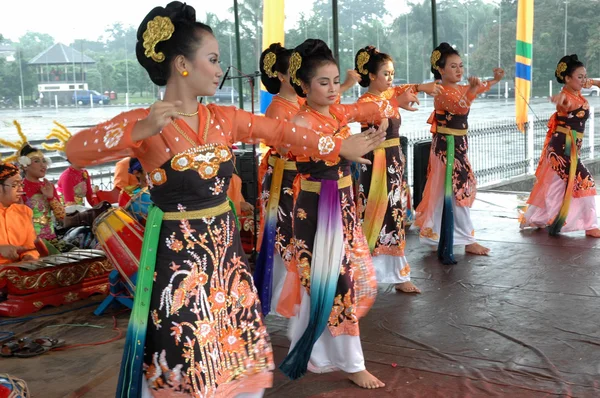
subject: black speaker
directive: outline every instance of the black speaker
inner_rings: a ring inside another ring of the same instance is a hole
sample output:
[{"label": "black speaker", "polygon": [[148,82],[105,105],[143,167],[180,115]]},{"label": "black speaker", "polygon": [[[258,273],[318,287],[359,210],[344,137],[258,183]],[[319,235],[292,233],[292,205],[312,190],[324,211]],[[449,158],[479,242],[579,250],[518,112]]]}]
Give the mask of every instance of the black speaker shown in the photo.
[{"label": "black speaker", "polygon": [[[245,149],[235,150],[236,162],[236,172],[242,181],[242,194],[247,202],[255,205],[257,198],[257,193],[256,191],[258,187],[257,178],[258,158],[255,163],[253,162],[252,147],[248,145]],[[256,165],[256,171],[254,170]]]},{"label": "black speaker", "polygon": [[408,138],[404,136],[400,136],[400,142],[401,150],[405,158],[405,164],[403,177],[403,181],[408,181],[409,169],[408,147]]},{"label": "black speaker", "polygon": [[422,197],[426,182],[428,165],[432,140],[423,140],[415,143],[413,149],[413,167],[414,171],[413,188],[413,207],[416,209],[422,199]]}]

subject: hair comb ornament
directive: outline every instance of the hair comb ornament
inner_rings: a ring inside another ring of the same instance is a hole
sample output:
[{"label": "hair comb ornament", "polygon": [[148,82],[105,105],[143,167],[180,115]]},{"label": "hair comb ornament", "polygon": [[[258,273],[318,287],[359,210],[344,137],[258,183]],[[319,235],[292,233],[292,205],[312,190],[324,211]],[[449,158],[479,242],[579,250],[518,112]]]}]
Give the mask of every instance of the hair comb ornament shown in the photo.
[{"label": "hair comb ornament", "polygon": [[160,63],[166,59],[165,54],[161,52],[156,53],[155,48],[158,43],[164,41],[169,40],[174,32],[174,25],[169,17],[161,16],[156,16],[154,19],[148,22],[146,31],[143,34],[143,46],[145,50],[144,55],[149,58],[152,58],[155,62]]},{"label": "hair comb ornament", "polygon": [[367,75],[368,74],[368,70],[363,67],[369,62],[370,56],[368,52],[367,51],[363,51],[358,54],[357,61],[358,72],[363,75]]},{"label": "hair comb ornament", "polygon": [[560,62],[557,66],[555,73],[555,75],[563,81],[564,79],[563,73],[567,70],[567,64],[564,62]]},{"label": "hair comb ornament", "polygon": [[438,50],[434,50],[431,55],[430,61],[431,65],[435,70],[439,70],[439,66],[437,64],[441,57],[441,52]]},{"label": "hair comb ornament", "polygon": [[300,54],[298,52],[294,51],[290,57],[289,64],[289,72],[292,83],[298,86],[302,85],[296,75],[302,63],[302,58]]},{"label": "hair comb ornament", "polygon": [[276,62],[276,57],[275,53],[271,52],[268,52],[265,56],[263,60],[263,66],[266,73],[268,77],[272,78],[276,78],[277,76],[277,72],[273,71],[272,69]]}]

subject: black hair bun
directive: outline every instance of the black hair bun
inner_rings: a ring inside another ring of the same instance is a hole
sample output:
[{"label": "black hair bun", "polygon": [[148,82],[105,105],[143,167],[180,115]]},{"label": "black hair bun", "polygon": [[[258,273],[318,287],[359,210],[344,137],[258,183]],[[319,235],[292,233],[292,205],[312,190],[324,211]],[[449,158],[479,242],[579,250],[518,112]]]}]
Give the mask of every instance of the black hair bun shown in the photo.
[{"label": "black hair bun", "polygon": [[566,76],[571,76],[575,69],[585,66],[578,58],[577,54],[570,54],[572,55],[567,55],[561,58],[558,64],[556,69],[555,74],[557,81],[561,84],[565,84],[566,82],[565,80]]},{"label": "black hair bun", "polygon": [[296,47],[294,51],[298,52],[303,58],[317,57],[322,56],[329,56],[333,57],[332,52],[325,42],[319,39],[306,39],[303,43]]},{"label": "black hair bun", "polygon": [[[197,47],[197,43],[200,38],[197,33],[197,29],[212,33],[212,29],[207,25],[196,21],[196,13],[194,8],[186,4],[179,1],[174,1],[169,3],[166,7],[155,7],[148,13],[140,25],[137,31],[136,56],[140,64],[146,69],[152,82],[157,85],[161,86],[165,86],[170,76],[171,60],[178,55],[182,55],[191,60]],[[154,20],[157,17],[168,17],[174,27],[174,31],[168,39],[159,41],[155,44],[154,51],[157,53],[164,53],[165,59],[159,62],[145,55],[144,41],[143,36],[148,27],[148,23]]]},{"label": "black hair bun", "polygon": [[438,80],[442,78],[439,69],[445,68],[447,57],[451,55],[459,55],[458,51],[452,47],[449,43],[443,42],[434,49],[431,55],[430,61],[431,65],[431,71],[434,75],[434,79]]},{"label": "black hair bun", "polygon": [[[306,97],[299,82],[303,82],[309,84],[311,80],[314,76],[317,68],[325,64],[330,63],[337,64],[332,52],[325,42],[319,39],[308,39],[295,48],[290,58],[290,63],[289,67],[290,75],[290,83],[300,97]],[[300,56],[300,63],[299,67],[295,63],[296,61],[294,52]],[[297,67],[295,71],[293,69]]]},{"label": "black hair bun", "polygon": [[289,58],[291,54],[291,50],[286,49],[279,43],[272,43],[261,55],[259,62],[259,66],[261,74],[261,81],[269,93],[274,94],[278,94],[281,88],[281,82],[278,77],[277,73],[287,74],[289,62]]},{"label": "black hair bun", "polygon": [[393,62],[391,56],[385,53],[380,52],[375,46],[367,46],[358,51],[355,57],[355,69],[361,77],[361,81],[358,83],[363,87],[368,87],[370,84],[370,79],[369,74],[373,74],[376,75],[383,64],[387,62]]}]

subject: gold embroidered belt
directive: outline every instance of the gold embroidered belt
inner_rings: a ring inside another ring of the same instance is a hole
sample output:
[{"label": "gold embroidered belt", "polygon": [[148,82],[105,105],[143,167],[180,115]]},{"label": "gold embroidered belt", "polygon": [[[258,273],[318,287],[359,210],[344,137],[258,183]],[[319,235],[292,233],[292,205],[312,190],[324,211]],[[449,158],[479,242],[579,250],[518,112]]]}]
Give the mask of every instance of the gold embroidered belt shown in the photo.
[{"label": "gold embroidered belt", "polygon": [[[320,193],[321,189],[321,182],[317,181],[301,180],[301,190],[316,193]],[[338,189],[346,188],[352,186],[352,180],[351,175],[347,175],[337,180],[338,185]]]},{"label": "gold embroidered belt", "polygon": [[[297,170],[295,161],[285,161],[284,170]],[[271,155],[268,159],[268,164],[273,167],[275,167],[278,157],[272,156]]]},{"label": "gold embroidered belt", "polygon": [[[555,129],[556,132],[559,132],[566,135],[569,135],[573,130],[567,127],[561,126],[557,126]],[[583,139],[584,133],[582,132],[576,132],[576,137],[579,139]]]},{"label": "gold embroidered belt", "polygon": [[443,134],[457,136],[466,136],[468,131],[468,129],[458,129],[450,128],[438,125],[437,128],[437,132]]},{"label": "gold embroidered belt", "polygon": [[215,217],[226,213],[231,210],[230,203],[226,201],[221,204],[216,206],[204,209],[196,210],[192,211],[174,212],[164,212],[163,220],[167,220],[171,221],[176,220],[190,220]]},{"label": "gold embroidered belt", "polygon": [[400,145],[400,139],[398,138],[393,138],[385,140],[381,145],[380,145],[375,149],[383,149],[398,146]]},{"label": "gold embroidered belt", "polygon": [[41,215],[40,217],[36,217],[32,220],[34,224],[44,225],[48,225],[49,224],[51,219],[46,215]]}]

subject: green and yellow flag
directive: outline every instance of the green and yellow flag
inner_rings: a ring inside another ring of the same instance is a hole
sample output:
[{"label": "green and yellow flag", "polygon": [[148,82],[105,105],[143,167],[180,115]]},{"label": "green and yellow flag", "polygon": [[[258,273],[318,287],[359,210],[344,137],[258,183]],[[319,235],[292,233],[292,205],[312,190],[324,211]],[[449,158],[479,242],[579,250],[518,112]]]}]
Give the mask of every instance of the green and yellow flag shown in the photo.
[{"label": "green and yellow flag", "polygon": [[532,71],[532,46],[533,34],[534,12],[534,0],[519,0],[518,4],[516,44],[515,88],[516,90],[516,122],[520,131],[524,131],[524,126],[528,119],[528,103],[531,91]]}]

